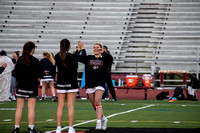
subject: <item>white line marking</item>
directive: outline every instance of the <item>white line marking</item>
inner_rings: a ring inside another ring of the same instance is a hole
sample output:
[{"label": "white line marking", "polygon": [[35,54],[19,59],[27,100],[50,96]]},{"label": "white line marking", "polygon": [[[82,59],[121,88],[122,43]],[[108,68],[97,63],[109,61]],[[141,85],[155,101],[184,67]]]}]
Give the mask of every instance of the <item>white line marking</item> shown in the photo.
[{"label": "white line marking", "polygon": [[[106,118],[110,118],[118,115],[129,113],[135,111],[140,110],[154,106],[156,105],[153,104],[151,105],[150,105],[138,108],[126,111],[118,113],[113,114],[106,117]],[[75,126],[73,127],[77,126],[89,123],[97,120],[95,119],[87,121],[80,123],[72,125]],[[51,131],[47,131],[43,133],[51,133],[57,131],[55,130]],[[66,126],[61,129],[63,130],[67,129],[70,127]]]},{"label": "white line marking", "polygon": [[0,110],[16,110],[16,108],[0,108]]},{"label": "white line marking", "polygon": [[114,116],[128,113],[139,110],[143,109],[154,106],[155,105],[150,105],[146,106],[134,109],[123,112],[118,113],[107,116],[106,118],[110,118]]},{"label": "white line marking", "polygon": [[13,120],[11,119],[5,119],[7,120],[2,120],[6,122]]},{"label": "white line marking", "polygon": [[139,122],[136,120],[134,121],[129,121],[132,122]]},{"label": "white line marking", "polygon": [[126,105],[124,104],[119,104],[122,105]]},{"label": "white line marking", "polygon": [[53,121],[55,119],[48,119],[45,121]]},{"label": "white line marking", "polygon": [[172,123],[176,123],[176,124],[181,122],[179,121],[175,121]]}]

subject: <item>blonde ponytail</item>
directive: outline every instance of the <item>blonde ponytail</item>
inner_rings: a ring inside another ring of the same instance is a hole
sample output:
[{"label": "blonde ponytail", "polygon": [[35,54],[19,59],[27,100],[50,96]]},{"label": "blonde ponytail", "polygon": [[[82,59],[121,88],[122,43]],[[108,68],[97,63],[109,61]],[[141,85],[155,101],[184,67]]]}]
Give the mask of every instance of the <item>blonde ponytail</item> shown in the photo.
[{"label": "blonde ponytail", "polygon": [[47,51],[43,52],[43,55],[47,57],[47,59],[53,64],[51,65],[55,65],[55,61],[52,54],[49,52],[45,52]]}]

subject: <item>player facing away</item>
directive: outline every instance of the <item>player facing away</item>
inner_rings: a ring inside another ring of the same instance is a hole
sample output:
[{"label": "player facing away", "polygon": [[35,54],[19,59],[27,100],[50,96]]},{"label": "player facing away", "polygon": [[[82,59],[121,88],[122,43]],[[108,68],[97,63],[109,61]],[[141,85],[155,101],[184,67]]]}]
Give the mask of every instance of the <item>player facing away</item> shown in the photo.
[{"label": "player facing away", "polygon": [[[74,105],[76,97],[78,90],[77,72],[78,66],[78,62],[82,55],[73,54],[70,52],[71,44],[70,46],[70,41],[67,39],[63,39],[60,43],[60,52],[55,55],[56,65],[58,69],[57,78],[57,92],[58,98],[57,117],[57,128],[56,133],[61,133],[61,128],[63,113],[66,97],[67,99],[68,112],[69,128],[69,133],[75,133],[75,129],[73,128],[74,114]],[[82,54],[86,54],[85,50],[83,48],[79,49]]]},{"label": "player facing away", "polygon": [[38,80],[40,69],[39,64],[39,60],[33,56],[36,47],[34,43],[32,42],[28,42],[24,44],[22,56],[20,57],[19,58],[16,64],[15,68],[17,81],[18,83],[16,91],[17,101],[17,106],[15,116],[15,128],[13,132],[11,133],[19,133],[19,130],[22,117],[23,109],[24,109],[25,99],[26,97],[28,100],[28,121],[29,125],[28,130],[29,133],[37,133],[34,128],[35,111],[36,99],[37,95],[38,97]]}]

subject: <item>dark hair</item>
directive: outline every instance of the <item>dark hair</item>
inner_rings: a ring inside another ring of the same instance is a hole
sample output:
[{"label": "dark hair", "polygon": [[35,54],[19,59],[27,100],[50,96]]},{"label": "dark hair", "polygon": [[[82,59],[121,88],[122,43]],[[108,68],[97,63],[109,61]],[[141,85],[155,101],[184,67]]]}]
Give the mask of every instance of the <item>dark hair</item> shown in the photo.
[{"label": "dark hair", "polygon": [[29,66],[30,62],[29,57],[30,59],[30,53],[32,50],[32,49],[36,47],[34,43],[32,42],[26,42],[24,45],[22,55],[22,62],[27,66]]},{"label": "dark hair", "polygon": [[21,52],[18,51],[14,51],[13,54],[14,52],[17,56],[18,57],[19,57],[19,53]]},{"label": "dark hair", "polygon": [[7,56],[7,54],[3,49],[0,53],[1,56]]},{"label": "dark hair", "polygon": [[104,49],[108,49],[106,45],[103,46]]},{"label": "dark hair", "polygon": [[70,41],[67,39],[62,39],[60,42],[60,51],[59,55],[64,66],[67,67],[66,62],[65,64],[66,55],[66,51],[69,49],[70,45]]}]

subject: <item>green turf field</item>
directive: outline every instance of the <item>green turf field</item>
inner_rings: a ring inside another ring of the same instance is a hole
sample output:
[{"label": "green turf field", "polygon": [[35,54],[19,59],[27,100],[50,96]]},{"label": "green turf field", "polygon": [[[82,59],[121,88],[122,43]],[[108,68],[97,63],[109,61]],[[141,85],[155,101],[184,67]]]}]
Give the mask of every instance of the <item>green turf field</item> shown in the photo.
[{"label": "green turf field", "polygon": [[[119,100],[116,102],[110,101],[103,101],[103,106],[104,114],[109,117],[108,127],[125,128],[125,127],[134,128],[200,128],[200,101],[178,101],[171,103],[167,101],[133,100]],[[56,129],[56,120],[57,102],[53,102],[49,100],[44,102],[38,101],[36,107],[35,127],[37,131],[43,132],[46,131],[52,131]],[[76,131],[86,131],[95,127],[96,121],[88,122],[95,119],[95,113],[89,101],[87,100],[83,100],[77,99],[75,106],[75,119],[74,124],[79,126],[75,126]],[[0,133],[9,133],[14,127],[14,119],[16,102],[6,102],[0,103]],[[28,127],[27,116],[27,106],[26,104],[23,114],[22,122],[20,126],[20,132],[26,132]],[[63,127],[68,125],[67,112],[67,106],[64,112],[64,116],[62,125]],[[88,121],[87,125],[82,123]],[[67,132],[67,129],[63,130]]]}]

